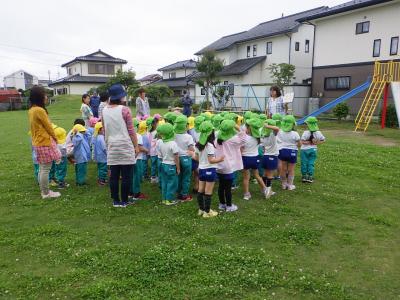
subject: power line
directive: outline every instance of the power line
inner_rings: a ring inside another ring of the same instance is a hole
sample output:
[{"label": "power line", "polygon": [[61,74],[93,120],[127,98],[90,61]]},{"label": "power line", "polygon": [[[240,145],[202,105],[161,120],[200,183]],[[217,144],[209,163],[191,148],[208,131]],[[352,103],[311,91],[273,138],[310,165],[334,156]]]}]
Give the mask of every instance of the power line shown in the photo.
[{"label": "power line", "polygon": [[39,49],[26,48],[26,47],[15,46],[3,44],[0,44],[0,46],[6,47],[19,49],[26,50],[30,51],[43,53],[57,55],[68,57],[74,56],[72,54],[68,54],[56,52],[43,50]]},{"label": "power line", "polygon": [[42,62],[36,61],[20,58],[6,56],[0,55],[0,58],[4,58],[17,60],[29,62],[38,64],[47,65],[55,66],[59,67],[62,65],[58,64],[53,64]]}]

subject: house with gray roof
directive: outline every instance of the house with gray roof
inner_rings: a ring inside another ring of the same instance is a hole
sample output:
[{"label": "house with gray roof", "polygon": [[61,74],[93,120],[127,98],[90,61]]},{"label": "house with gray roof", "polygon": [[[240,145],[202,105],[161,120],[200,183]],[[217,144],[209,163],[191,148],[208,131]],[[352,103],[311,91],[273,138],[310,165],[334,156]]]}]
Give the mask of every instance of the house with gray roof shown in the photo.
[{"label": "house with gray roof", "polygon": [[323,11],[328,7],[319,7],[313,9],[267,21],[245,31],[222,37],[196,52],[195,55],[201,56],[206,51],[215,51],[217,56],[224,61],[225,66],[223,70],[220,74],[221,81],[225,84],[236,84],[235,97],[240,99],[244,97],[247,92],[247,86],[252,84],[256,93],[259,98],[266,98],[269,94],[268,89],[272,84],[272,80],[270,72],[268,68],[271,64],[288,63],[292,64],[296,67],[295,78],[291,83],[300,86],[305,86],[302,92],[297,93],[303,97],[306,97],[311,79],[312,68],[313,46],[314,26],[297,21],[299,18],[315,14]]},{"label": "house with gray roof", "polygon": [[84,94],[92,88],[95,88],[107,82],[118,70],[122,70],[122,66],[128,62],[126,60],[114,57],[100,50],[84,56],[79,56],[63,64],[62,67],[65,67],[68,75],[66,77],[50,82],[49,87],[53,88],[56,94]]},{"label": "house with gray roof", "polygon": [[174,92],[174,96],[181,96],[184,91],[188,91],[191,97],[195,97],[195,85],[193,80],[193,76],[196,72],[197,68],[196,65],[196,61],[191,59],[187,60],[179,61],[161,68],[157,70],[162,73],[162,78],[150,84],[166,85],[171,88]]}]

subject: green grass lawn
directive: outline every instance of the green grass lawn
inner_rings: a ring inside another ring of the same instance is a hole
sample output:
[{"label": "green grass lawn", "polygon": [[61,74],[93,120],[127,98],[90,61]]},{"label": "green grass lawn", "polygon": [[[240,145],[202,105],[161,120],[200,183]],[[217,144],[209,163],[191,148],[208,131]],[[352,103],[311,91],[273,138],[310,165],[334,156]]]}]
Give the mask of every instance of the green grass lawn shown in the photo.
[{"label": "green grass lawn", "polygon": [[[154,185],[144,184],[144,192],[150,195],[150,199],[124,209],[112,209],[108,188],[96,186],[95,164],[89,164],[89,187],[79,188],[73,185],[63,192],[59,200],[41,201],[38,187],[34,181],[28,132],[27,111],[1,113],[0,212],[0,299],[77,299],[302,299],[398,299],[400,295],[400,186],[399,131],[391,129],[380,130],[375,124],[367,134],[352,133],[353,125],[349,123],[321,122],[320,127],[328,138],[328,142],[320,147],[316,170],[316,182],[311,185],[303,185],[296,176],[296,191],[281,191],[277,182],[272,183],[277,193],[270,201],[263,200],[256,185],[251,185],[254,200],[244,202],[240,189],[234,192],[234,202],[240,207],[236,213],[221,215],[213,219],[204,219],[197,217],[196,201],[172,207],[160,206],[159,192]],[[80,100],[75,97],[64,97],[49,108],[50,117],[58,125],[70,130],[74,118],[79,117]],[[73,183],[74,175],[73,166],[69,165],[67,181]],[[213,207],[217,204],[217,195],[213,196]]]}]

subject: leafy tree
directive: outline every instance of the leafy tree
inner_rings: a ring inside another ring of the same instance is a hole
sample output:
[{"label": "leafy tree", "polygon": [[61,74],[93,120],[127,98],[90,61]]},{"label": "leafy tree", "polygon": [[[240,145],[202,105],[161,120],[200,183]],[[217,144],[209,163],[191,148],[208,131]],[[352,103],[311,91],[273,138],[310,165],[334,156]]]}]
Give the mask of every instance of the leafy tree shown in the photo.
[{"label": "leafy tree", "polygon": [[205,89],[206,99],[206,103],[210,103],[209,99],[210,93],[215,86],[219,83],[218,77],[218,73],[222,71],[224,64],[223,60],[219,59],[213,51],[206,51],[201,58],[197,63],[197,70],[200,72],[201,76],[196,82],[199,86]]},{"label": "leafy tree", "polygon": [[164,85],[150,85],[145,87],[145,91],[147,96],[148,97],[150,102],[156,107],[158,107],[159,103],[166,98],[172,97],[174,94],[173,90],[171,90],[168,86]]},{"label": "leafy tree", "polygon": [[283,91],[283,87],[288,85],[290,84],[292,79],[295,79],[294,75],[295,73],[295,66],[291,64],[283,63],[278,64],[274,63],[268,67],[268,68],[273,79],[273,83],[277,85]]},{"label": "leafy tree", "polygon": [[349,107],[347,103],[341,103],[337,105],[336,105],[333,110],[333,113],[338,120],[339,122],[343,119],[344,119],[348,116],[349,112]]},{"label": "leafy tree", "polygon": [[124,87],[126,91],[130,91],[128,90],[134,91],[132,87],[136,87],[136,88],[140,87],[138,82],[135,78],[136,74],[131,70],[126,71],[118,70],[114,76],[110,78],[108,82],[106,84],[109,86],[119,83],[120,84]]}]

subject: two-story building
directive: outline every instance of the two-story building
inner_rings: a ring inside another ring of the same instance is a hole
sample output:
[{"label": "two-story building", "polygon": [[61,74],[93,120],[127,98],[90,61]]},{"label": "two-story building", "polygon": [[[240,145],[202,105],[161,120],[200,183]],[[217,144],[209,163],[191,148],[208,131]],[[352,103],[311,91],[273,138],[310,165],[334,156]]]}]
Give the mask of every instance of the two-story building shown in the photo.
[{"label": "two-story building", "polygon": [[196,97],[195,85],[192,79],[193,75],[195,74],[197,69],[195,60],[190,59],[190,60],[179,61],[170,65],[158,69],[159,72],[162,72],[162,79],[154,82],[152,84],[166,85],[174,91],[174,95],[180,97],[183,93],[183,91],[188,91],[191,97],[194,98]]},{"label": "two-story building", "polygon": [[[241,32],[223,37],[200,50],[194,54],[200,56],[206,51],[210,50],[216,52],[217,57],[223,60],[225,66],[223,70],[219,75],[221,80],[225,85],[233,83],[235,86],[235,98],[240,100],[244,98],[247,91],[247,86],[251,84],[258,98],[263,99],[262,103],[265,105],[264,99],[269,95],[268,87],[272,85],[272,80],[269,68],[271,64],[287,63],[292,64],[296,67],[295,74],[295,79],[291,82],[298,87],[302,86],[306,88],[295,89],[295,96],[300,97],[309,97],[309,82],[311,81],[312,69],[314,25],[298,23],[297,19],[318,13],[325,10],[328,7],[319,7],[314,9],[283,17],[262,23],[246,31]],[[200,86],[196,88],[200,91]]]},{"label": "two-story building", "polygon": [[[373,65],[375,61],[399,60],[400,12],[400,0],[359,0],[349,2],[329,8],[315,14],[302,17],[298,21],[315,27],[315,31],[312,86],[312,96],[321,98],[321,106],[365,82],[373,73]],[[366,92],[357,95],[349,100],[350,113],[357,114]]]},{"label": "two-story building", "polygon": [[13,88],[17,90],[21,89],[24,90],[29,89],[35,85],[38,85],[39,81],[37,76],[31,74],[23,70],[20,70],[8,75],[4,77],[4,88],[9,89]]},{"label": "two-story building", "polygon": [[48,86],[54,89],[56,95],[59,94],[84,94],[92,88],[95,88],[102,84],[106,83],[118,70],[122,70],[123,65],[128,63],[126,60],[114,57],[100,50],[84,56],[79,56],[61,66],[65,67],[68,75],[65,77],[51,82]]}]

